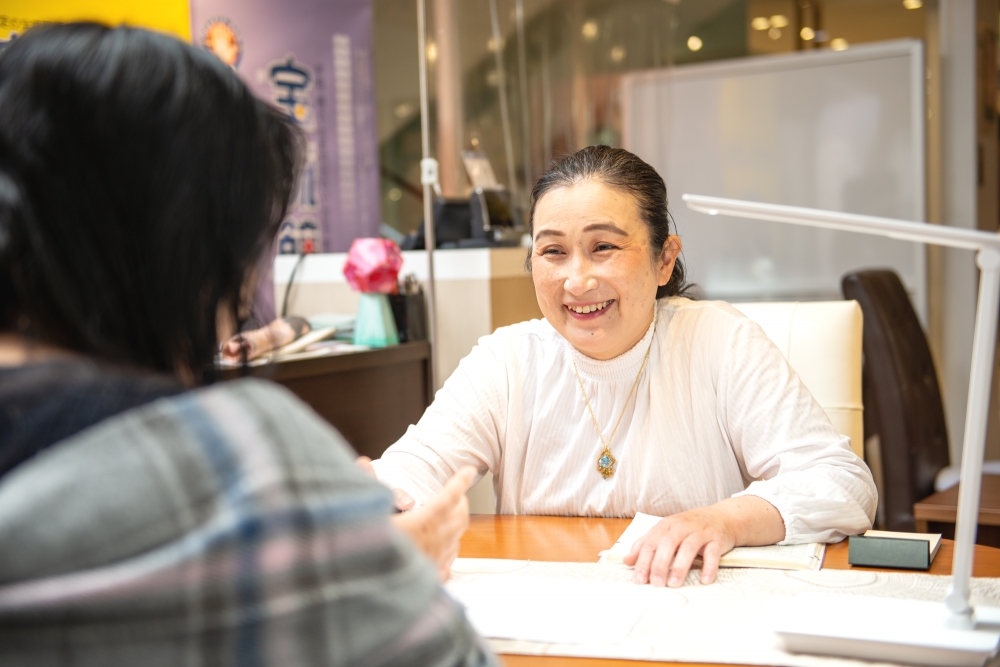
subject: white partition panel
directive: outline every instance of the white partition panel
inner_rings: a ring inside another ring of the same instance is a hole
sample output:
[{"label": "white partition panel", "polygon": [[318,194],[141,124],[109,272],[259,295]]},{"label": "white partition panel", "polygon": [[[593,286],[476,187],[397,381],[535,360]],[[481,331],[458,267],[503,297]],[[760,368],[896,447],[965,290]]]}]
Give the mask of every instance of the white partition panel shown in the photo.
[{"label": "white partition panel", "polygon": [[654,166],[666,181],[672,212],[684,244],[684,255],[691,280],[699,284],[706,297],[737,300],[840,298],[840,276],[854,269],[884,267],[898,271],[926,325],[925,249],[922,245],[840,232],[700,215],[681,205],[680,194],[691,193],[925,221],[924,76],[922,44],[914,39],[851,47],[843,52],[815,51],[759,57],[636,73],[623,78],[623,145]]}]

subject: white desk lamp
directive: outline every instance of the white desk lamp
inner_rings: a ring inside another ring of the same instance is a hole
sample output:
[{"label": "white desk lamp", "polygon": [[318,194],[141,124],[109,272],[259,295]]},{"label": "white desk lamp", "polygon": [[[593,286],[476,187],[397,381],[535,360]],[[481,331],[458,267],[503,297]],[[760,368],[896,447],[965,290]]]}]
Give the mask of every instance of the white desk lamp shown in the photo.
[{"label": "white desk lamp", "polygon": [[899,600],[864,599],[865,609],[821,608],[812,607],[777,629],[789,650],[938,665],[979,665],[996,652],[1000,636],[1000,608],[972,608],[969,599],[975,539],[978,519],[982,469],[1000,301],[1000,234],[885,218],[688,194],[682,196],[690,209],[712,215],[722,215],[841,230],[977,251],[976,262],[981,270],[961,468],[952,585],[944,603],[949,613],[940,613],[923,603],[900,604]]}]

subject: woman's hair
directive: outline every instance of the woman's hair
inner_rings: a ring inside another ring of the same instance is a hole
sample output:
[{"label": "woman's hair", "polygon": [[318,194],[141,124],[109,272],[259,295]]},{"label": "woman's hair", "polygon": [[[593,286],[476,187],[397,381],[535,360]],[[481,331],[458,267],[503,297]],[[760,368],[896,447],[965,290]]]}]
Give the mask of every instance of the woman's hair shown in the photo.
[{"label": "woman's hair", "polygon": [[301,137],[282,113],[255,98],[233,72],[213,56],[167,36],[139,29],[77,23],[37,27],[23,34],[0,54],[0,331],[18,331],[28,338],[100,359],[173,374],[190,374],[195,382],[210,381],[217,344],[217,314],[220,306],[236,313],[255,266],[272,243],[292,193]]},{"label": "woman's hair", "polygon": [[[667,193],[664,181],[652,167],[633,154],[625,150],[606,146],[590,146],[564,157],[553,164],[539,179],[532,190],[529,220],[529,234],[533,235],[533,225],[536,206],[540,199],[551,190],[561,187],[569,187],[588,180],[600,182],[629,196],[637,206],[641,217],[649,230],[652,256],[655,261],[660,257],[665,243],[671,234],[671,218],[668,208]],[[657,288],[656,299],[672,296],[684,295],[690,286],[686,282],[683,261],[678,256],[668,283]],[[530,273],[530,252],[527,267]]]}]

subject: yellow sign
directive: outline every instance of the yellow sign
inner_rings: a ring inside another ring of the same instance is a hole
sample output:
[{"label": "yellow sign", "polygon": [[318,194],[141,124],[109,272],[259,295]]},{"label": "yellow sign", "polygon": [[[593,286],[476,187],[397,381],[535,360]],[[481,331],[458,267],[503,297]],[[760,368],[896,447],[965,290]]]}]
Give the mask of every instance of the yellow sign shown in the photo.
[{"label": "yellow sign", "polygon": [[190,42],[190,17],[188,0],[1,0],[0,5],[0,40],[9,39],[12,32],[20,34],[35,24],[45,22],[61,22],[87,20],[113,25],[125,24],[152,29],[173,34]]}]

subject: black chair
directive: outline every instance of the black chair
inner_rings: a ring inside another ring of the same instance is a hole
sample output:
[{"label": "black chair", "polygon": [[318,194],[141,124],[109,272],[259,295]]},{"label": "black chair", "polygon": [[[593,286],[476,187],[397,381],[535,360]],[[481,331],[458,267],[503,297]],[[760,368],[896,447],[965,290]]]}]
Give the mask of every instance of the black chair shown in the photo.
[{"label": "black chair", "polygon": [[880,503],[884,512],[884,528],[896,531],[915,531],[914,503],[935,492],[935,479],[939,471],[949,465],[949,446],[942,400],[934,365],[925,335],[899,276],[890,270],[866,270],[845,275],[841,281],[844,297],[859,302],[864,318],[863,345],[863,391],[865,439],[877,434],[881,456],[882,484]]}]

